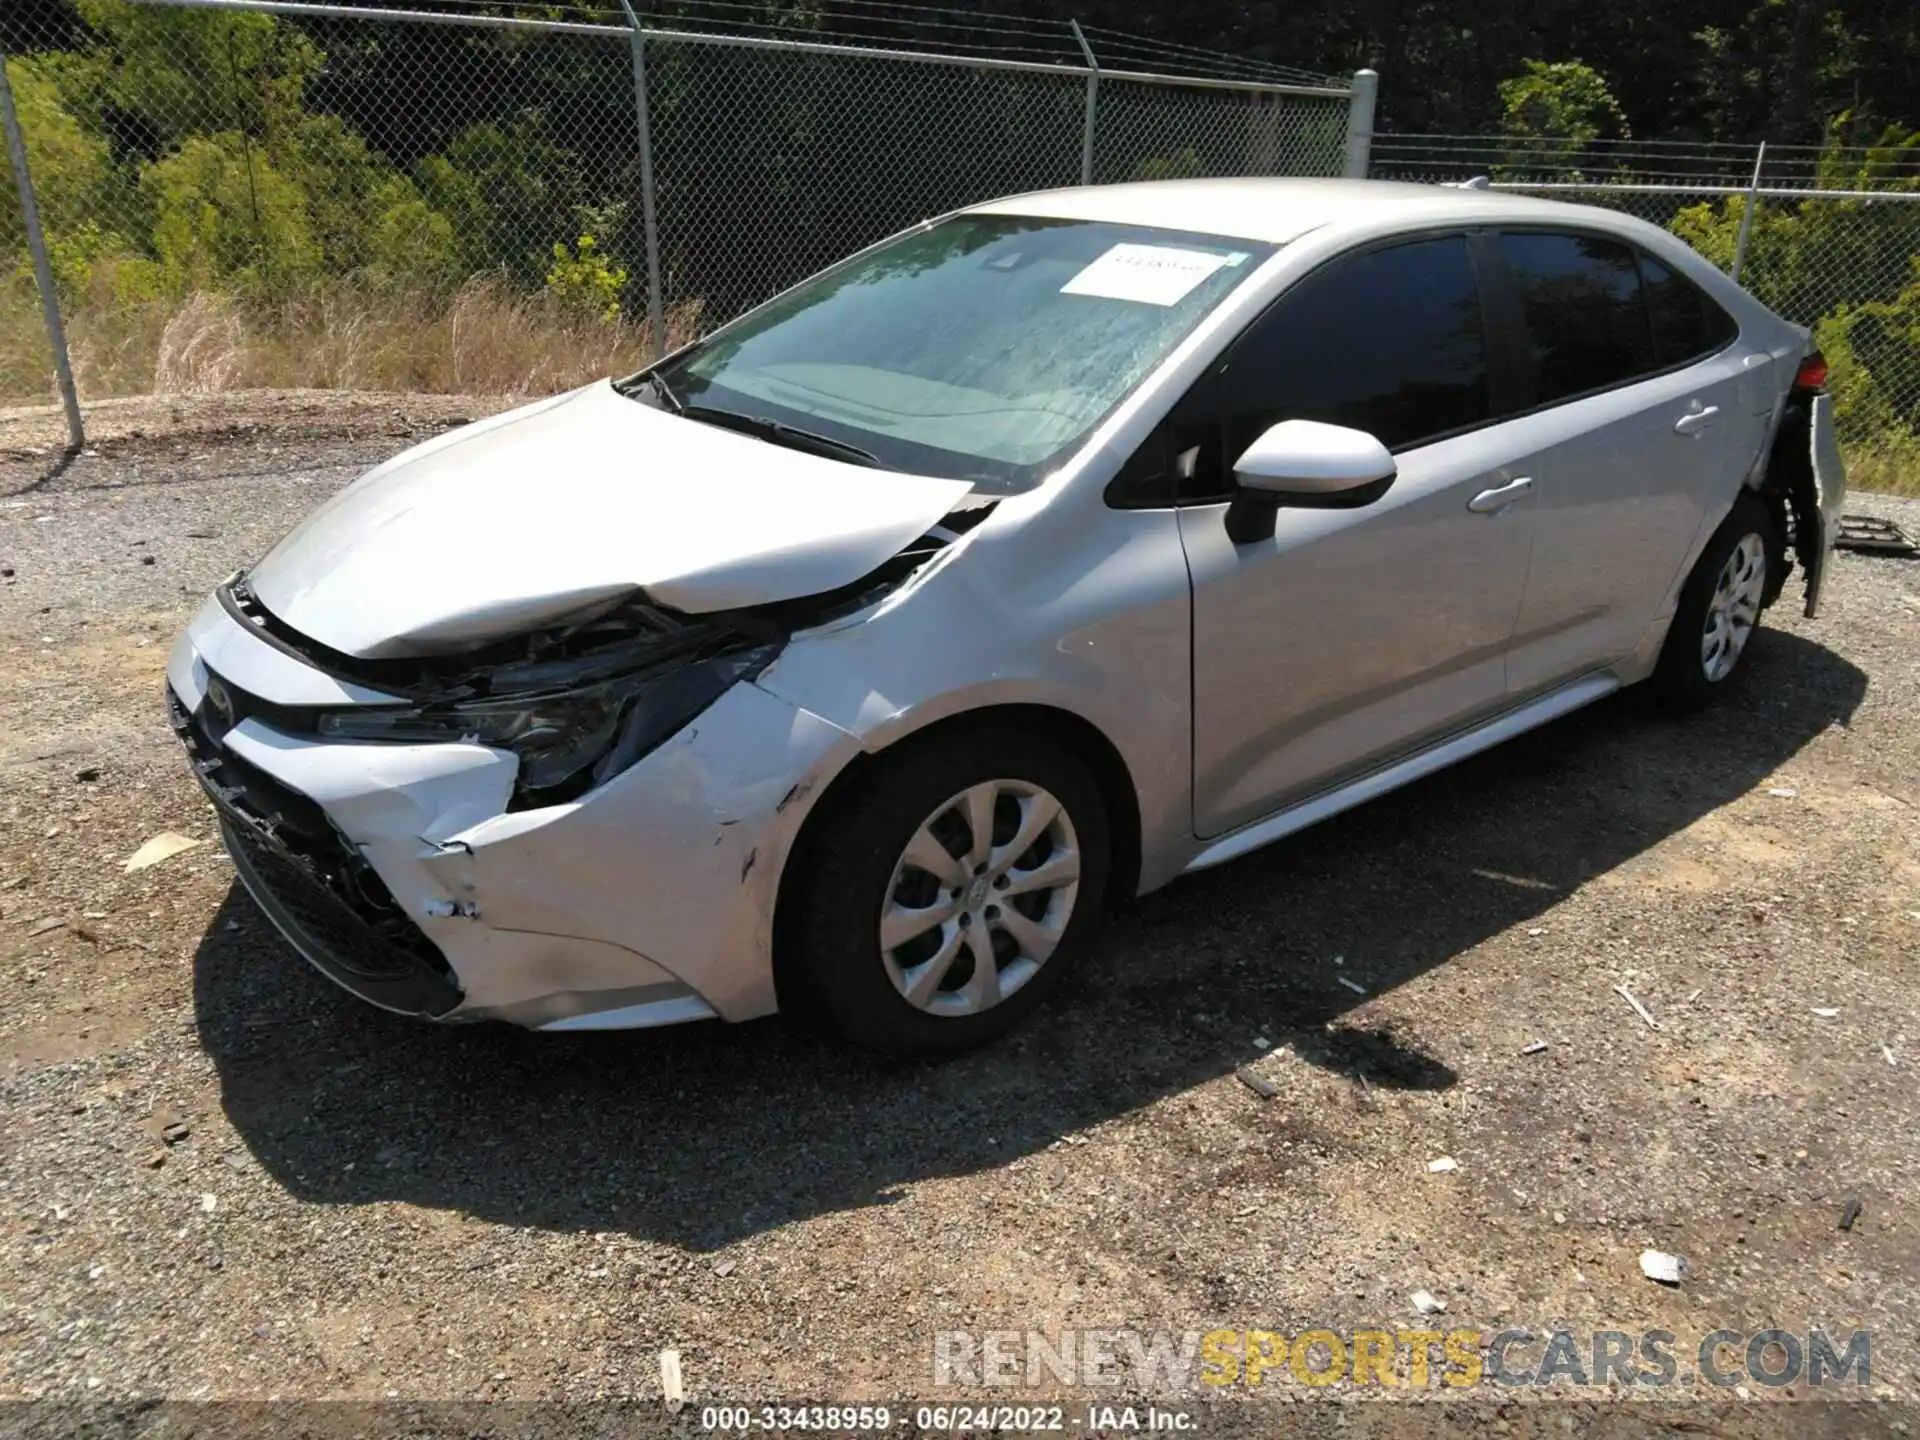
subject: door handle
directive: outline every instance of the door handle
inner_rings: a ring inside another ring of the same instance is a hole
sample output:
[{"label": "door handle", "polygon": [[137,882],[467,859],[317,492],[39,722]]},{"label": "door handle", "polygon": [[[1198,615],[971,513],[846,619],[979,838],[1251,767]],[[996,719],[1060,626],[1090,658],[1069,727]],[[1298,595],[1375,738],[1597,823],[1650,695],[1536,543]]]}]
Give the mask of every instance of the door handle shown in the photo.
[{"label": "door handle", "polygon": [[1515,502],[1532,492],[1533,482],[1530,477],[1521,477],[1501,486],[1480,492],[1469,501],[1468,509],[1474,513],[1496,515],[1501,513]]},{"label": "door handle", "polygon": [[1675,432],[1684,435],[1693,435],[1707,427],[1719,412],[1718,406],[1709,406],[1690,411],[1676,421],[1673,428]]}]

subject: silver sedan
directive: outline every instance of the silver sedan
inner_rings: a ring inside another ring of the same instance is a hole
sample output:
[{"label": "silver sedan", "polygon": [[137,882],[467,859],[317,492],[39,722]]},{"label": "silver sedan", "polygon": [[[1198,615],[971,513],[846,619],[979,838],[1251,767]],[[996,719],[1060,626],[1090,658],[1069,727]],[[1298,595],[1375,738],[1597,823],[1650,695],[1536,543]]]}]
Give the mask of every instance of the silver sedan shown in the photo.
[{"label": "silver sedan", "polygon": [[946,1050],[996,1037],[1032,1010],[1093,945],[1102,906],[1246,852],[1634,683],[1690,708],[1736,689],[1751,633],[1798,563],[1813,613],[1843,490],[1821,360],[1807,339],[1662,231],[1620,215],[1473,190],[1337,181],[1223,180],[1094,187],[1016,197],[931,221],[849,258],[634,377],[595,384],[440,436],[362,477],[211,598],[171,654],[168,701],[247,888],[300,954],[371,1003],[439,1020],[498,1019],[547,1030],[634,1027],[799,1008],[867,1045]]}]

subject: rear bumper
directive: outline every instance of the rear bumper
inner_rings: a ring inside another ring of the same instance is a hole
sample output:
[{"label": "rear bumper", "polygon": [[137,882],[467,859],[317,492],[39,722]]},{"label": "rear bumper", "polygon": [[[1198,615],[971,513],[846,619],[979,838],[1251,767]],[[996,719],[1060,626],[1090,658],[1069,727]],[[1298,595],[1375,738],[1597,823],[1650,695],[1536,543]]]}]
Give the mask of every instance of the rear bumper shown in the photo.
[{"label": "rear bumper", "polygon": [[[813,795],[858,746],[844,731],[749,684],[738,685],[655,753],[576,803],[510,812],[517,757],[474,743],[367,745],[290,733],[246,712],[255,699],[278,706],[340,703],[318,672],[306,672],[210,602],[177,643],[167,671],[173,720],[220,815],[240,880],[295,949],[336,983],[382,1008],[443,1021],[498,1019],[539,1029],[634,1028],[718,1015],[738,1021],[775,1009],[770,939],[778,875]],[[242,696],[237,722],[226,726],[206,697],[216,677],[222,693]]]},{"label": "rear bumper", "polygon": [[1819,541],[1812,547],[1816,553],[1803,561],[1807,571],[1804,614],[1815,617],[1844,508],[1846,485],[1844,465],[1837,438],[1831,395],[1821,394],[1813,397],[1810,421],[1810,456],[1814,505],[1819,527]]}]

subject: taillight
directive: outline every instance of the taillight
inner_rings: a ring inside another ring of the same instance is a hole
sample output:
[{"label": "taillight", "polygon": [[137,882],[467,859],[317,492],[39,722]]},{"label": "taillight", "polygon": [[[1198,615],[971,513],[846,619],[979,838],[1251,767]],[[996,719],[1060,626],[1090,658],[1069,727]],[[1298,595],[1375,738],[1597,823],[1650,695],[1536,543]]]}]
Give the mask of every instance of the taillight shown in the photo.
[{"label": "taillight", "polygon": [[1811,392],[1820,392],[1828,379],[1829,368],[1824,356],[1817,350],[1808,354],[1800,363],[1795,379],[1795,388]]}]

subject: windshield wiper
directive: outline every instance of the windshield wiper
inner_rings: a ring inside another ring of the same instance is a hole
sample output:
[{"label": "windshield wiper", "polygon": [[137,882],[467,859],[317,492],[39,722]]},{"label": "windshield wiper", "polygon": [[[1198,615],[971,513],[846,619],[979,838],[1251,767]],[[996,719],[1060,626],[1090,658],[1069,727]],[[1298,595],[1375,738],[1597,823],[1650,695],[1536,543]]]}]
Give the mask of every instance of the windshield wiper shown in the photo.
[{"label": "windshield wiper", "polygon": [[648,374],[645,378],[647,383],[672,412],[676,414],[685,414],[686,406],[660,372],[656,370]]},{"label": "windshield wiper", "polygon": [[684,403],[659,371],[651,371],[612,381],[612,386],[616,392],[630,399],[639,400],[641,390],[650,390],[666,409],[676,414],[684,411]]},{"label": "windshield wiper", "polygon": [[825,435],[795,427],[773,419],[695,404],[678,406],[675,412],[686,418],[743,433],[794,449],[877,467],[881,464],[877,455],[861,447]]}]

